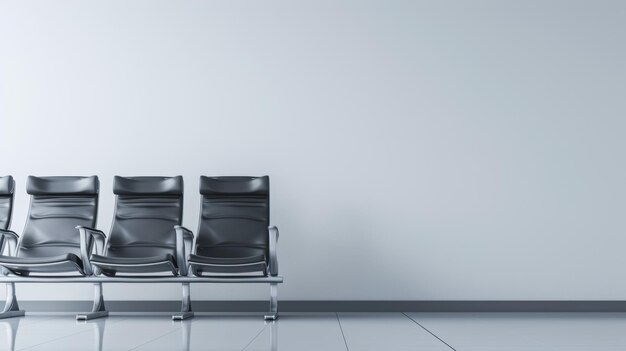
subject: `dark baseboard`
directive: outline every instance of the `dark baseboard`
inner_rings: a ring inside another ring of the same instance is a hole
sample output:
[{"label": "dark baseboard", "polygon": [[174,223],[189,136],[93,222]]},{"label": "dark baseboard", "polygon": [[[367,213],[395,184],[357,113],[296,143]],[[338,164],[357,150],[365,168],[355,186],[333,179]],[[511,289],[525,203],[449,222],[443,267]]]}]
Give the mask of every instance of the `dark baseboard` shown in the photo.
[{"label": "dark baseboard", "polygon": [[[626,312],[626,301],[376,301],[336,301],[284,300],[279,302],[279,310],[285,312]],[[268,308],[268,301],[205,301],[192,301],[192,308],[198,312],[265,312]],[[180,301],[159,300],[157,301],[106,301],[106,308],[112,312],[176,312],[180,307]],[[91,309],[92,301],[20,301],[20,307],[31,312],[83,312]],[[4,305],[4,301],[0,301],[0,306]]]}]

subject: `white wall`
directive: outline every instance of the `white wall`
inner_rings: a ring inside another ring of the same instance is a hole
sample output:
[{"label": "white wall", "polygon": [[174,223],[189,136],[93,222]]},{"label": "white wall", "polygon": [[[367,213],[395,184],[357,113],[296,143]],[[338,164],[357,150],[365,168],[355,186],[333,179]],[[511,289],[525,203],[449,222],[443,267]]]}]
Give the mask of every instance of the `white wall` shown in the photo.
[{"label": "white wall", "polygon": [[[23,229],[28,201],[24,188],[26,175],[100,175],[102,194],[99,227],[108,230],[113,209],[112,182],[113,175],[184,175],[186,189],[185,226],[197,227],[199,175],[270,175],[272,184],[272,218],[281,229],[280,252],[282,273],[287,277],[279,295],[284,299],[619,299],[626,297],[626,221],[626,137],[626,1],[188,1],[45,1],[0,1],[0,68],[1,174],[13,174],[19,183],[13,230]],[[108,299],[178,299],[178,286],[150,286],[106,286]],[[21,299],[90,299],[90,286],[23,286],[18,287]],[[193,286],[195,299],[265,299],[266,287]]]}]

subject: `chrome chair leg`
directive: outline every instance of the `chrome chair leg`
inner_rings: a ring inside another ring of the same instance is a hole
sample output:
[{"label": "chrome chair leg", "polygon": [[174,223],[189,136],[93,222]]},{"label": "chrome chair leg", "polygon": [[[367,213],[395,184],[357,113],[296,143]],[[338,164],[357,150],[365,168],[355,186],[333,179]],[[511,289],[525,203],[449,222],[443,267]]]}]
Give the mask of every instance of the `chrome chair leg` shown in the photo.
[{"label": "chrome chair leg", "polygon": [[182,283],[182,299],[181,312],[173,315],[172,318],[173,320],[178,321],[184,320],[190,318],[194,316],[191,306],[190,287],[190,283]]},{"label": "chrome chair leg", "polygon": [[109,312],[106,310],[103,297],[102,288],[102,283],[94,283],[94,302],[91,313],[80,314],[76,315],[76,320],[81,321],[91,320],[93,319],[105,317],[109,315]]},{"label": "chrome chair leg", "polygon": [[17,299],[15,293],[15,283],[11,282],[12,283],[6,283],[6,298],[5,305],[3,309],[0,313],[0,319],[24,316],[26,311],[20,310],[18,304]]},{"label": "chrome chair leg", "polygon": [[270,286],[270,312],[269,314],[264,316],[265,321],[266,320],[274,320],[278,319],[279,316],[278,311],[277,288],[277,283],[271,283]]}]

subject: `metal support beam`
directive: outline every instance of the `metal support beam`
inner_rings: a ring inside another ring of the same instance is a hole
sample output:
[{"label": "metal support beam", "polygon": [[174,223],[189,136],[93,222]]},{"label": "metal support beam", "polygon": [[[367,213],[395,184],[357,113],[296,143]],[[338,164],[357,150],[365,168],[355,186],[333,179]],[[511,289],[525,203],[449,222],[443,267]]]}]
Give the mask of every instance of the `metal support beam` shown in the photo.
[{"label": "metal support beam", "polygon": [[271,283],[283,283],[283,276],[248,276],[232,276],[210,277],[182,276],[160,277],[136,276],[138,277],[117,277],[95,276],[65,276],[45,277],[37,276],[23,277],[10,275],[8,276],[0,276],[0,283]]},{"label": "metal support beam", "polygon": [[172,318],[173,320],[178,321],[184,320],[193,317],[194,313],[193,314],[191,306],[190,287],[190,283],[182,283],[182,293],[181,312],[173,315]]},{"label": "metal support beam", "polygon": [[17,299],[15,293],[15,285],[12,281],[6,284],[6,299],[4,308],[0,314],[0,319],[24,316],[26,311],[20,310],[18,304]]},{"label": "metal support beam", "polygon": [[270,286],[270,312],[269,314],[264,316],[265,321],[266,320],[274,320],[278,319],[279,316],[278,311],[277,288],[277,283],[271,283]]},{"label": "metal support beam", "polygon": [[108,316],[109,314],[105,307],[102,290],[102,283],[94,283],[94,301],[91,313],[80,314],[76,315],[76,320],[81,321],[85,321]]}]

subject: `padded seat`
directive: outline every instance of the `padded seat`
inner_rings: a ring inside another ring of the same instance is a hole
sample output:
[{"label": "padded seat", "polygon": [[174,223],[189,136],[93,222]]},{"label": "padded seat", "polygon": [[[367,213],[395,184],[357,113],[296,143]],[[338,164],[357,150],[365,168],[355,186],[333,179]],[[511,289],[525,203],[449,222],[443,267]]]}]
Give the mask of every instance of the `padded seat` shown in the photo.
[{"label": "padded seat", "polygon": [[197,254],[191,254],[189,257],[189,264],[193,265],[198,275],[204,272],[225,273],[262,272],[264,276],[267,271],[267,260],[264,248],[238,247],[210,247],[208,248],[197,248]]},{"label": "padded seat", "polygon": [[166,254],[158,256],[132,258],[128,257],[116,257],[97,255],[91,255],[91,264],[99,267],[102,271],[102,273],[108,276],[115,276],[118,272],[131,273],[145,273],[167,271],[171,271],[176,276],[177,268],[174,256],[170,254]]},{"label": "padded seat", "polygon": [[0,265],[4,267],[12,273],[18,275],[28,275],[31,273],[44,273],[67,272],[77,272],[84,275],[83,262],[77,255],[70,253],[49,257],[22,257],[0,256]]}]

